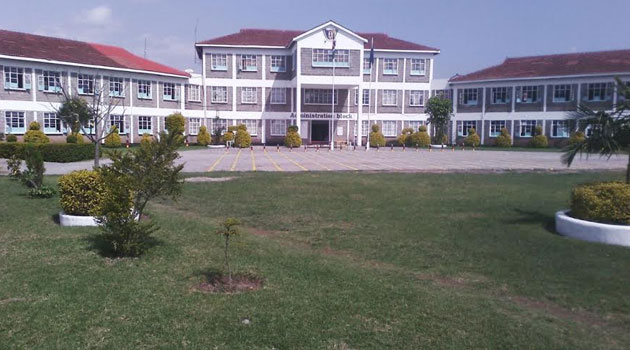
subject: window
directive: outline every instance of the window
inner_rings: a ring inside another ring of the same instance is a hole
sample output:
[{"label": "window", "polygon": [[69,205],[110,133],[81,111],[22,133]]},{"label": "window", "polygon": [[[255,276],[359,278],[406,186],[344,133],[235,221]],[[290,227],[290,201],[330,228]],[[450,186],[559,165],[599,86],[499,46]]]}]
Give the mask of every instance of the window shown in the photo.
[{"label": "window", "polygon": [[383,121],[383,135],[386,137],[392,137],[396,136],[396,121]]},{"label": "window", "polygon": [[5,132],[8,134],[21,134],[25,132],[25,125],[24,112],[16,112],[7,111],[5,114]]},{"label": "window", "polygon": [[506,122],[504,121],[491,121],[490,124],[490,137],[496,137],[500,135],[501,134],[501,130],[506,127]]},{"label": "window", "polygon": [[468,136],[470,128],[471,129],[477,129],[476,126],[476,121],[462,121],[462,122],[458,124],[458,128],[457,133],[458,136],[464,136],[464,137]]},{"label": "window", "polygon": [[357,105],[359,104],[359,95],[358,90],[354,90],[353,95],[354,93],[354,104]]},{"label": "window", "polygon": [[424,91],[418,90],[413,90],[409,92],[409,106],[424,106]]},{"label": "window", "polygon": [[552,121],[551,130],[551,137],[564,138],[568,138],[569,136],[569,121],[567,120],[554,120]]},{"label": "window", "polygon": [[369,57],[364,57],[363,64],[363,74],[371,74],[371,67]]},{"label": "window", "polygon": [[56,72],[48,71],[43,71],[41,75],[38,76],[38,90],[51,93],[61,93],[61,82],[60,73]]},{"label": "window", "polygon": [[572,92],[571,85],[565,84],[561,84],[563,85],[554,85],[553,88],[553,102],[559,103],[572,101]]},{"label": "window", "polygon": [[610,92],[608,84],[604,83],[592,83],[587,85],[587,101],[604,101],[608,100],[610,96]]},{"label": "window", "polygon": [[419,131],[419,127],[423,125],[423,121],[409,121],[408,124],[408,128],[411,128],[415,132]]},{"label": "window", "polygon": [[24,72],[24,68],[12,67],[8,67],[4,66],[4,79],[5,83],[4,88],[6,89],[21,90],[26,90],[31,88],[31,78],[30,74]]},{"label": "window", "polygon": [[225,54],[211,54],[211,70],[220,71],[227,71],[227,55]]},{"label": "window", "polygon": [[95,93],[94,86],[94,75],[79,74],[77,78],[77,90],[78,94],[88,95],[92,95]]},{"label": "window", "polygon": [[124,83],[122,78],[113,77],[109,77],[109,96],[112,97],[124,97]]},{"label": "window", "polygon": [[[367,120],[363,120],[361,123],[362,127],[361,131],[362,133],[362,137],[367,137],[367,135],[369,131],[369,123]],[[354,135],[358,135],[358,133],[357,129],[358,123],[355,123],[354,131]]]},{"label": "window", "polygon": [[508,88],[506,87],[499,87],[497,88],[492,88],[491,91],[491,104],[506,104],[510,101],[508,93]]},{"label": "window", "polygon": [[325,49],[312,49],[312,66],[323,67],[333,67],[333,53],[334,57],[335,67],[349,67],[349,50],[333,50]]},{"label": "window", "polygon": [[188,101],[197,102],[201,102],[201,87],[198,85],[188,85]]},{"label": "window", "polygon": [[469,105],[477,105],[478,103],[478,90],[475,88],[468,88],[470,89],[465,89],[461,90],[461,92],[459,96],[459,104],[471,106]]},{"label": "window", "polygon": [[369,106],[370,104],[370,90],[366,89],[363,90],[363,94],[362,105],[365,106]]},{"label": "window", "polygon": [[384,58],[383,61],[383,74],[386,75],[397,75],[398,73],[398,59],[392,58]]},{"label": "window", "polygon": [[270,67],[271,72],[286,72],[286,56],[271,56],[271,69]]},{"label": "window", "polygon": [[192,135],[197,135],[199,131],[201,124],[201,119],[199,118],[190,118],[188,119],[189,123],[188,122],[189,129],[189,134]]},{"label": "window", "polygon": [[152,134],[152,117],[148,116],[142,116],[138,117],[138,131],[139,135],[142,135],[146,133],[148,134]]},{"label": "window", "polygon": [[286,104],[286,89],[284,88],[272,88],[271,90],[270,103],[273,104]]},{"label": "window", "polygon": [[523,137],[532,137],[536,126],[536,121],[534,120],[521,120],[520,123],[520,136]]},{"label": "window", "polygon": [[257,135],[258,123],[258,121],[256,120],[242,120],[242,125],[243,123],[246,127],[249,134],[253,136]]},{"label": "window", "polygon": [[382,93],[382,105],[385,106],[397,106],[397,90],[383,90]]},{"label": "window", "polygon": [[226,119],[215,119],[213,124],[214,130],[214,134],[216,134],[217,130],[219,130],[221,135],[222,135],[227,131],[227,127],[228,123]]},{"label": "window", "polygon": [[256,104],[257,102],[257,88],[255,87],[242,87],[241,90],[241,103],[244,104]]},{"label": "window", "polygon": [[517,99],[517,102],[522,103],[535,103],[539,101],[539,87],[537,86],[522,86],[520,90],[520,98]]},{"label": "window", "polygon": [[211,97],[211,102],[214,103],[228,103],[228,98],[227,87],[223,86],[213,86],[211,89],[212,96]]},{"label": "window", "polygon": [[[304,89],[304,103],[314,105],[330,105],[333,103],[332,90],[326,89]],[[334,97],[334,104],[337,104],[338,100],[338,90],[335,90]]]},{"label": "window", "polygon": [[411,67],[410,74],[413,75],[422,75],[420,76],[426,75],[426,60],[424,59],[411,59]]},{"label": "window", "polygon": [[270,131],[272,136],[284,136],[286,132],[286,120],[271,120]]},{"label": "window", "polygon": [[179,99],[179,92],[177,88],[174,83],[163,83],[163,100],[166,101],[178,101]]},{"label": "window", "polygon": [[138,84],[138,90],[137,95],[138,99],[152,99],[151,82],[149,81],[143,80],[139,80],[137,84]]},{"label": "window", "polygon": [[43,115],[44,133],[49,134],[59,134],[63,132],[62,123],[60,119],[56,113],[44,113]]},{"label": "window", "polygon": [[256,72],[257,70],[257,56],[255,55],[241,55],[241,60],[240,69],[241,71]]},{"label": "window", "polygon": [[112,126],[116,126],[119,134],[123,134],[125,133],[125,129],[124,116],[120,115],[110,115],[109,119],[110,131]]}]

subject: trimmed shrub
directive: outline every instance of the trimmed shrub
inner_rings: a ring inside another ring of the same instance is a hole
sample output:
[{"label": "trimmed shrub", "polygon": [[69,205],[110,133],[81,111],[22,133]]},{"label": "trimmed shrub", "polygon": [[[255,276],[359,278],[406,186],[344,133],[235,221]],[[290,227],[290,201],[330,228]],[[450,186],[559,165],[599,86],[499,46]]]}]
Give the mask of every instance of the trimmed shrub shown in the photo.
[{"label": "trimmed shrub", "polygon": [[425,147],[429,146],[431,142],[431,138],[428,134],[426,126],[419,126],[419,131],[412,134],[411,137],[411,146],[413,147],[417,146],[421,147]]},{"label": "trimmed shrub", "polygon": [[75,134],[68,134],[66,138],[66,143],[71,144],[76,144],[78,142],[77,137]]},{"label": "trimmed shrub", "polygon": [[600,183],[586,184],[575,187],[572,192],[571,201],[571,216],[584,220],[612,224],[622,224],[626,225],[630,224],[630,184],[626,184],[621,182],[604,182]]},{"label": "trimmed shrub", "polygon": [[468,135],[464,140],[464,145],[470,147],[478,147],[480,144],[480,138],[475,129],[473,128],[472,128],[468,130]]},{"label": "trimmed shrub", "polygon": [[28,146],[34,147],[40,151],[43,157],[44,161],[51,162],[58,162],[63,163],[94,159],[95,145],[91,143],[77,144],[59,143],[37,144],[11,143],[0,143],[0,158],[9,158],[14,155],[20,159],[25,159],[25,148]]},{"label": "trimmed shrub", "polygon": [[40,130],[40,123],[34,121],[29,124],[29,129],[24,135],[24,143],[33,143],[40,144],[49,143],[50,141],[43,131]]},{"label": "trimmed shrub", "polygon": [[197,138],[197,142],[199,145],[206,146],[211,143],[211,137],[207,130],[206,126],[201,126],[198,133]]},{"label": "trimmed shrub", "polygon": [[10,143],[18,142],[17,141],[17,136],[13,134],[10,134],[6,136],[6,141]]},{"label": "trimmed shrub", "polygon": [[399,135],[397,139],[397,143],[402,146],[402,145],[411,146],[412,142],[412,135],[414,131],[413,128],[403,128],[401,135]]},{"label": "trimmed shrub", "polygon": [[183,136],[185,129],[185,120],[184,116],[180,113],[173,113],[165,118],[165,127],[168,133],[175,133]]},{"label": "trimmed shrub", "polygon": [[299,147],[302,145],[302,141],[301,137],[298,132],[298,130],[299,130],[297,126],[292,125],[287,128],[287,132],[285,136],[284,143],[286,147]]},{"label": "trimmed shrub", "polygon": [[497,138],[496,136],[495,145],[498,147],[504,148],[508,148],[512,146],[511,136],[506,128],[502,128],[500,134]]},{"label": "trimmed shrub", "polygon": [[252,142],[251,135],[249,134],[245,125],[242,124],[238,126],[235,137],[234,142],[234,143],[236,147],[245,148],[250,147]]},{"label": "trimmed shrub", "polygon": [[140,144],[143,145],[148,144],[152,142],[153,142],[153,137],[149,134],[144,132],[141,138]]},{"label": "trimmed shrub", "polygon": [[530,140],[528,144],[529,147],[536,148],[544,148],[548,147],[548,141],[546,136],[542,134],[542,127],[537,125],[534,131],[534,135]]},{"label": "trimmed shrub", "polygon": [[233,141],[234,139],[234,133],[230,131],[227,131],[222,137],[222,142],[225,143],[229,141]]},{"label": "trimmed shrub", "polygon": [[121,139],[116,125],[113,125],[110,130],[110,134],[105,138],[104,146],[108,148],[118,148],[122,146]]},{"label": "trimmed shrub", "polygon": [[372,131],[369,136],[370,136],[370,146],[373,147],[384,147],[386,143],[384,135],[380,132],[380,126],[376,124],[375,124],[371,126]]},{"label": "trimmed shrub", "polygon": [[84,216],[95,216],[100,214],[100,206],[103,199],[106,194],[106,188],[99,171],[80,170],[61,176],[58,181],[60,197],[60,204],[66,214]]},{"label": "trimmed shrub", "polygon": [[583,142],[586,138],[584,133],[580,131],[578,131],[576,132],[571,134],[571,135],[568,141],[568,145],[574,145]]}]

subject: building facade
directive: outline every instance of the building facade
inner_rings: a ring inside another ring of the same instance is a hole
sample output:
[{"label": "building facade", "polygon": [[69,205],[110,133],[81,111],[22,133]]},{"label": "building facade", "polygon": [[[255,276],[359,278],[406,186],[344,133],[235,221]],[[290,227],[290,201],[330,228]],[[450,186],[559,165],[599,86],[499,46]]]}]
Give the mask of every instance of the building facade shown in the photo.
[{"label": "building facade", "polygon": [[608,51],[511,58],[508,58],[501,64],[468,74],[451,78],[448,87],[452,90],[454,115],[450,128],[450,141],[460,145],[473,127],[480,136],[482,144],[492,145],[504,127],[511,134],[513,145],[525,146],[532,137],[536,127],[540,126],[547,137],[551,146],[562,146],[566,144],[570,135],[577,127],[572,116],[578,109],[582,105],[594,110],[612,110],[619,99],[624,97],[618,91],[615,77],[627,83],[630,79],[630,50]]}]

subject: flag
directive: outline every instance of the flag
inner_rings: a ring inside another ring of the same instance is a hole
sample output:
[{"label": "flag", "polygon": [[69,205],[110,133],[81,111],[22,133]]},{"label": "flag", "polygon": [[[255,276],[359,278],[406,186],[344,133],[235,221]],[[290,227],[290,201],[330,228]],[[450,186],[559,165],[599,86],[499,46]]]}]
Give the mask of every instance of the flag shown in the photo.
[{"label": "flag", "polygon": [[373,37],[371,40],[371,46],[369,60],[369,65],[370,69],[371,69],[374,62],[374,52]]}]

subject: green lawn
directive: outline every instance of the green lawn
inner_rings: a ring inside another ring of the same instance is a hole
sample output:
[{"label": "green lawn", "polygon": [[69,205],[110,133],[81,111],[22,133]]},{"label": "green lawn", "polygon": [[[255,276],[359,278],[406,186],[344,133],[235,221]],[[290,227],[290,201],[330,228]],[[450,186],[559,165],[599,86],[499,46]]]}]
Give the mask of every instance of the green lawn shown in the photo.
[{"label": "green lawn", "polygon": [[[569,191],[574,184],[593,180],[622,178],[622,174],[472,174],[246,173],[229,182],[186,184],[183,197],[177,202],[152,203],[149,213],[163,228],[155,235],[162,242],[141,258],[113,260],[100,256],[94,247],[95,228],[60,228],[52,220],[59,209],[57,199],[35,200],[25,198],[25,190],[6,178],[0,180],[0,348],[21,349],[175,349],[419,349],[423,348],[492,349],[630,349],[630,249],[570,240],[553,234],[553,212],[566,207]],[[229,215],[243,219],[245,233],[233,242],[233,262],[237,271],[257,274],[266,278],[264,289],[255,292],[230,295],[204,294],[193,289],[208,271],[222,267],[221,239],[212,233],[217,223]],[[244,317],[252,320],[249,326],[240,322]]]}]

